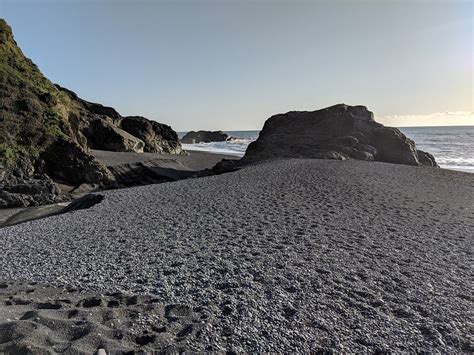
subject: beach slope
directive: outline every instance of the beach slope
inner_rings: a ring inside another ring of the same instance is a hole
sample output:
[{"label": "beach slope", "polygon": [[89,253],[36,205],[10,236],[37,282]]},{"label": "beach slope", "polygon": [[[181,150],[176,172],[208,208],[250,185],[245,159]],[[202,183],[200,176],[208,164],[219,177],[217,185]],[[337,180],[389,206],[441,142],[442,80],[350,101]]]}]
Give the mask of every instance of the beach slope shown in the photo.
[{"label": "beach slope", "polygon": [[[156,349],[165,350],[288,352],[331,351],[341,352],[408,351],[472,352],[469,324],[472,320],[472,232],[474,228],[474,175],[440,169],[351,160],[347,161],[290,159],[251,165],[233,173],[104,192],[104,200],[91,208],[0,229],[1,324],[0,351],[28,346],[43,348],[57,346],[76,351]],[[92,297],[101,301],[83,301]]]}]

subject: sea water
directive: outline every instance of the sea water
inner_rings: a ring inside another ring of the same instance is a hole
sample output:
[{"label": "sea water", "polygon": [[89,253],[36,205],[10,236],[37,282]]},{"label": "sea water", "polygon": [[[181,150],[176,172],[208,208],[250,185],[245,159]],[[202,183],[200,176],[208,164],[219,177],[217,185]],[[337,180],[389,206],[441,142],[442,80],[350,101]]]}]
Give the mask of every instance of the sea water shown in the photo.
[{"label": "sea water", "polygon": [[[399,128],[405,135],[415,141],[418,149],[428,152],[434,155],[439,165],[444,168],[448,169],[465,171],[474,173],[474,126],[444,126],[440,127],[403,127]],[[224,131],[235,139],[223,142],[202,143],[196,144],[183,144],[183,148],[187,150],[198,150],[230,155],[243,156],[249,143],[257,139],[260,131]],[[182,133],[178,135],[181,137],[186,133]]]}]

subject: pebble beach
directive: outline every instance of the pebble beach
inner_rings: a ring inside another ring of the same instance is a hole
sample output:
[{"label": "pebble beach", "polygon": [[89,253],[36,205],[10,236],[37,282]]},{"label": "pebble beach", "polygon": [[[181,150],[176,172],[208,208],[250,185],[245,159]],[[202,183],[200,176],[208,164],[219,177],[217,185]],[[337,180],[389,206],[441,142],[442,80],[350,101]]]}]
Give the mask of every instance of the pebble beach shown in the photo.
[{"label": "pebble beach", "polygon": [[90,208],[0,229],[0,319],[10,320],[0,324],[0,351],[14,353],[28,347],[41,351],[57,347],[64,353],[90,353],[102,349],[115,353],[137,350],[188,351],[279,352],[345,351],[366,352],[385,351],[472,352],[472,250],[472,233],[474,225],[474,175],[441,169],[405,166],[377,162],[286,159],[251,165],[236,172],[174,182],[101,192],[105,196],[102,202]]}]

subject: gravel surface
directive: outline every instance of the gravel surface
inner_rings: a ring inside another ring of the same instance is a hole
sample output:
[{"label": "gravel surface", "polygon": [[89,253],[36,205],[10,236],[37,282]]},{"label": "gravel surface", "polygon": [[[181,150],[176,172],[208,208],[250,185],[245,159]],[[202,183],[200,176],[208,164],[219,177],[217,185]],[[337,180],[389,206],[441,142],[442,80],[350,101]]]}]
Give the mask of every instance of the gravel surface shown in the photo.
[{"label": "gravel surface", "polygon": [[[189,310],[207,313],[205,320],[175,334],[175,340],[182,348],[195,350],[272,351],[282,352],[327,350],[359,352],[372,351],[412,351],[473,352],[472,237],[474,229],[474,175],[446,170],[357,161],[294,160],[270,162],[248,167],[237,172],[197,179],[104,192],[104,200],[92,208],[0,229],[0,278],[9,281],[43,282],[53,286],[84,288],[98,293],[117,291],[132,294],[152,294],[162,306],[183,305]],[[150,327],[149,333],[157,337],[147,347],[162,348],[157,332]],[[132,345],[123,343],[124,350]]]}]

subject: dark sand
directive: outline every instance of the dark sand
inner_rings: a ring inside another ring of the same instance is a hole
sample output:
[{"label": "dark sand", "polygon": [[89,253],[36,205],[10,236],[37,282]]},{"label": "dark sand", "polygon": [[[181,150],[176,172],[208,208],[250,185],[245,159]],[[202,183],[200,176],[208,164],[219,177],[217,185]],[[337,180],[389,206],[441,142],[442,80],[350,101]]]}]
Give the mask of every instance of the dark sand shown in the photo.
[{"label": "dark sand", "polygon": [[[248,167],[237,172],[197,179],[104,192],[105,200],[89,209],[29,222],[0,230],[0,278],[4,280],[0,310],[0,352],[27,346],[90,353],[101,348],[108,350],[153,349],[161,350],[303,352],[322,350],[341,352],[393,351],[400,352],[472,352],[472,262],[474,219],[474,175],[446,170],[357,161],[285,160]],[[81,299],[101,296],[100,306],[87,308]],[[58,288],[45,291],[37,285],[19,285],[19,281],[44,283]],[[131,295],[148,295],[133,305],[126,302]],[[86,289],[89,294],[69,293],[63,287]],[[60,305],[60,309],[42,309],[47,302]],[[124,294],[114,296],[99,295],[116,291]],[[116,301],[114,309],[107,307],[109,301]]]},{"label": "dark sand", "polygon": [[[116,179],[122,178],[131,179],[130,186],[144,185],[150,183],[158,183],[171,180],[172,181],[192,177],[194,172],[212,168],[217,163],[224,159],[239,159],[239,157],[228,155],[218,154],[196,151],[188,151],[188,155],[183,156],[167,154],[115,152],[95,150],[91,150],[92,155],[103,164],[107,166],[116,177]],[[40,218],[59,211],[65,207],[68,203],[59,203],[45,206],[21,208],[0,209],[0,228],[7,225],[12,225],[26,221]],[[78,198],[90,192],[100,192],[97,186],[84,184],[78,187],[58,184],[60,190],[71,194],[73,198]],[[123,181],[118,181],[120,187],[127,187],[126,185],[122,185]],[[157,179],[150,178],[150,174],[157,175]]]},{"label": "dark sand", "polygon": [[199,151],[187,151],[188,155],[157,154],[155,153],[140,153],[114,152],[95,150],[91,150],[91,154],[99,161],[106,166],[113,166],[137,163],[155,160],[160,160],[168,163],[165,167],[172,167],[172,164],[176,164],[176,169],[183,169],[195,171],[198,171],[211,168],[223,159],[239,159],[241,158],[231,155],[217,154]]},{"label": "dark sand", "polygon": [[119,293],[102,295],[70,288],[59,289],[33,283],[17,283],[13,285],[0,282],[0,296],[2,304],[0,308],[0,354],[3,350],[8,354],[30,353],[37,354],[62,353],[69,354],[93,354],[102,348],[108,353],[117,354],[134,350],[152,343],[160,344],[156,349],[177,352],[181,349],[185,349],[186,339],[194,330],[207,325],[210,313],[203,308],[192,309],[182,304],[163,305],[157,297],[130,295]]}]

